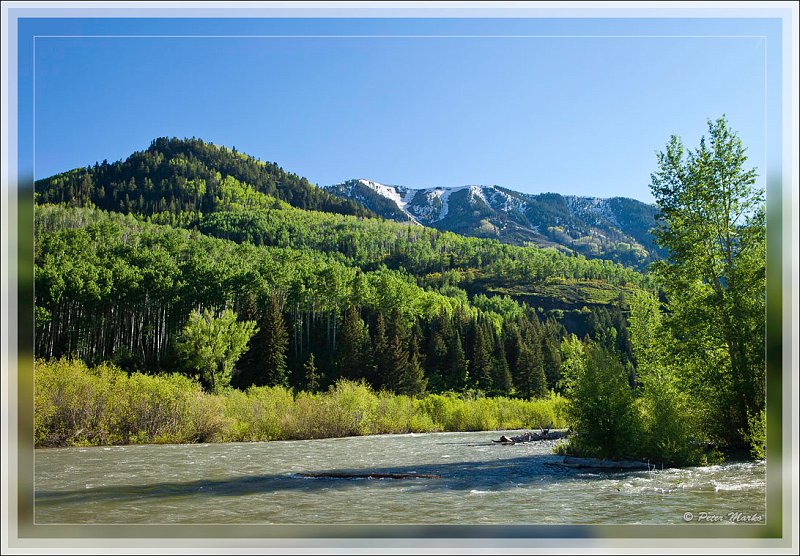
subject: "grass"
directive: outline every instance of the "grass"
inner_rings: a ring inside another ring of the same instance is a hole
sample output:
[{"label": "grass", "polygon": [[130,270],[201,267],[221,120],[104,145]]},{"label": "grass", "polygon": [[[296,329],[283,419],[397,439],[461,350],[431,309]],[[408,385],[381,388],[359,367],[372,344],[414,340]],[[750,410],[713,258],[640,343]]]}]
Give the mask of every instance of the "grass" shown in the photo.
[{"label": "grass", "polygon": [[433,394],[418,398],[373,391],[363,383],[341,380],[324,393],[295,392],[284,387],[253,387],[244,392],[232,389],[216,394],[205,393],[198,382],[179,374],[147,375],[139,373],[128,374],[108,362],[89,369],[82,361],[62,359],[51,361],[38,360],[35,365],[35,446],[40,447],[151,443],[232,442],[327,438],[362,435],[418,432],[463,431],[533,428],[552,423],[556,427],[566,427],[564,399],[557,395],[535,400],[466,397],[455,394]]}]

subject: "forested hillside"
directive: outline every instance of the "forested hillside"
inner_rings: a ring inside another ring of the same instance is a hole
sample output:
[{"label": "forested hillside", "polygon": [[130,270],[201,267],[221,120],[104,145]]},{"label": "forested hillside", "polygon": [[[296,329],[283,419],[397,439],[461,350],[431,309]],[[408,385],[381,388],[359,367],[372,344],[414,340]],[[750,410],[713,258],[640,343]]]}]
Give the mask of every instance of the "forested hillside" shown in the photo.
[{"label": "forested hillside", "polygon": [[[129,369],[183,369],[216,386],[218,378],[239,387],[282,384],[304,389],[323,389],[340,377],[365,380],[374,387],[407,394],[449,390],[539,396],[559,386],[559,345],[567,330],[604,342],[631,366],[624,314],[631,293],[648,284],[645,276],[619,264],[530,247],[520,247],[419,226],[363,217],[371,213],[351,201],[335,199],[294,175],[241,154],[198,141],[158,140],[146,151],[132,155],[128,160],[74,171],[37,182],[36,241],[36,355],[42,357],[76,356],[93,363],[111,359]],[[219,360],[216,367],[198,370],[181,339],[205,326],[221,328],[227,310],[235,312],[235,323],[255,323],[235,361]]]},{"label": "forested hillside", "polygon": [[[403,393],[419,393],[425,389],[460,390],[471,388],[508,393],[513,389],[528,395],[540,395],[557,383],[559,327],[554,321],[541,323],[535,312],[509,299],[477,296],[471,304],[460,290],[449,295],[418,286],[413,276],[404,271],[381,268],[365,272],[318,251],[254,245],[213,238],[197,232],[141,222],[129,216],[92,209],[39,206],[36,221],[36,279],[37,355],[52,358],[70,354],[93,362],[112,360],[130,368],[173,368],[182,366],[174,343],[194,309],[234,310],[241,320],[254,320],[259,328],[232,376],[233,385],[290,384],[306,389],[315,380],[320,387],[339,377],[363,378],[376,387]],[[303,373],[312,354],[324,377],[310,377]]]},{"label": "forested hillside", "polygon": [[306,179],[285,171],[275,163],[265,162],[230,149],[195,139],[160,138],[153,141],[147,150],[136,152],[124,161],[98,163],[37,181],[35,185],[38,201],[45,203],[64,203],[82,206],[91,203],[106,210],[145,214],[161,211],[174,213],[193,212],[203,213],[215,211],[228,188],[227,179],[246,183],[254,190],[287,202],[298,208],[364,216],[372,216],[371,212],[355,202],[334,196],[314,186]]}]

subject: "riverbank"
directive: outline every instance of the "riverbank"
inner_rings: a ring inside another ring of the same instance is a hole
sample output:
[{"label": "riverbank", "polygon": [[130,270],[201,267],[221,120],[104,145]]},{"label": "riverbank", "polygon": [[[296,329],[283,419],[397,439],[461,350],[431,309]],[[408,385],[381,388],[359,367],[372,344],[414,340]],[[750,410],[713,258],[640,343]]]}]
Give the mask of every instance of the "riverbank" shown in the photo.
[{"label": "riverbank", "polygon": [[564,399],[556,395],[536,400],[472,397],[454,394],[432,394],[417,398],[374,391],[362,383],[341,380],[325,393],[296,392],[284,387],[253,387],[244,392],[233,389],[214,394],[204,392],[199,383],[183,375],[171,374],[155,376],[138,373],[129,374],[108,363],[90,369],[80,361],[40,361],[35,364],[35,447],[99,446],[137,444],[170,444],[299,440],[387,434],[535,429],[552,423],[553,429],[566,427]]}]

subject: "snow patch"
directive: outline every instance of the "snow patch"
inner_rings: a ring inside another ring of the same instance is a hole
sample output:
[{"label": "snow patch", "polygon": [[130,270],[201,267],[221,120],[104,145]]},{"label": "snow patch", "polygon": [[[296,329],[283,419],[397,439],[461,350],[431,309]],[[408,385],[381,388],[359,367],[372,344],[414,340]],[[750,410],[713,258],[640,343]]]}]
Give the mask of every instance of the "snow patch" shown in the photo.
[{"label": "snow patch", "polygon": [[[391,201],[415,223],[420,225],[424,222],[428,224],[444,220],[450,213],[450,196],[455,193],[466,190],[468,203],[472,204],[476,203],[478,199],[494,210],[509,212],[513,210],[523,211],[526,203],[521,199],[499,190],[494,186],[471,185],[455,187],[438,187],[419,189],[415,189],[398,186],[389,186],[366,179],[358,179],[357,182]],[[441,202],[438,208],[434,206],[435,198]],[[351,190],[350,197],[354,196]],[[572,210],[578,210],[577,206]]]},{"label": "snow patch", "polygon": [[585,218],[586,215],[592,215],[606,220],[619,229],[620,225],[609,204],[607,199],[592,197],[581,197],[569,195],[571,196],[564,196],[564,200],[572,215]]},{"label": "snow patch", "polygon": [[472,185],[474,186],[469,186],[469,193],[470,197],[475,197],[479,198],[484,201],[487,205],[489,204],[483,192],[483,186],[476,186]]},{"label": "snow patch", "polygon": [[394,202],[415,224],[422,225],[417,219],[406,207],[412,201],[418,190],[403,188],[405,194],[401,195],[400,188],[393,186],[388,186],[368,180],[363,179],[359,179],[358,182],[367,187],[373,190],[380,195]]}]

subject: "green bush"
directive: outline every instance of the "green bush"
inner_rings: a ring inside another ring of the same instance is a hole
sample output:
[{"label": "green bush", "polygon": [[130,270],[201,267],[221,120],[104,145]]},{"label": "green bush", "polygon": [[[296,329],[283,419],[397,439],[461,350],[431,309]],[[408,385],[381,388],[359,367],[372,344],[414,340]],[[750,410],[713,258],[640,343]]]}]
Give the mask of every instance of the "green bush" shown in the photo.
[{"label": "green bush", "polygon": [[575,433],[570,439],[568,448],[571,452],[581,456],[619,459],[637,454],[641,433],[641,424],[625,369],[615,356],[596,346],[585,346],[584,364],[575,365],[574,374],[568,377],[569,391],[568,414]]},{"label": "green bush", "polygon": [[652,461],[670,465],[696,465],[702,461],[702,453],[699,446],[692,440],[699,436],[696,416],[692,412],[688,398],[677,386],[672,375],[668,373],[652,373],[642,378],[643,392],[638,405],[642,419],[642,436],[639,455]]},{"label": "green bush", "polygon": [[221,400],[204,394],[199,383],[182,375],[151,376],[138,373],[128,375],[113,364],[105,363],[90,370],[83,362],[63,359],[49,362],[39,360],[35,364],[35,441],[37,446],[91,445],[141,443],[171,443],[216,441],[228,424],[224,416]]},{"label": "green bush", "polygon": [[740,431],[746,442],[750,445],[751,455],[756,459],[763,460],[766,456],[766,415],[765,410],[761,410],[760,412],[748,415],[748,431]]},{"label": "green bush", "polygon": [[291,427],[294,421],[293,411],[294,399],[291,391],[283,387],[275,387],[251,387],[245,392],[234,390],[227,391],[223,397],[225,416],[231,419],[231,424],[224,435],[224,439],[230,441],[264,441],[280,439],[284,438],[284,431]]},{"label": "green bush", "polygon": [[152,376],[139,373],[128,374],[112,364],[102,364],[90,370],[83,362],[64,360],[37,361],[35,367],[35,446],[99,445],[104,444],[211,442],[220,441],[258,441],[323,438],[371,434],[533,428],[553,423],[557,428],[567,425],[563,398],[557,395],[530,401],[516,399],[434,394],[419,398],[374,391],[362,382],[339,380],[325,393],[294,392],[286,387],[252,387],[244,392],[228,388],[216,394],[204,392],[198,381],[178,374]]}]

